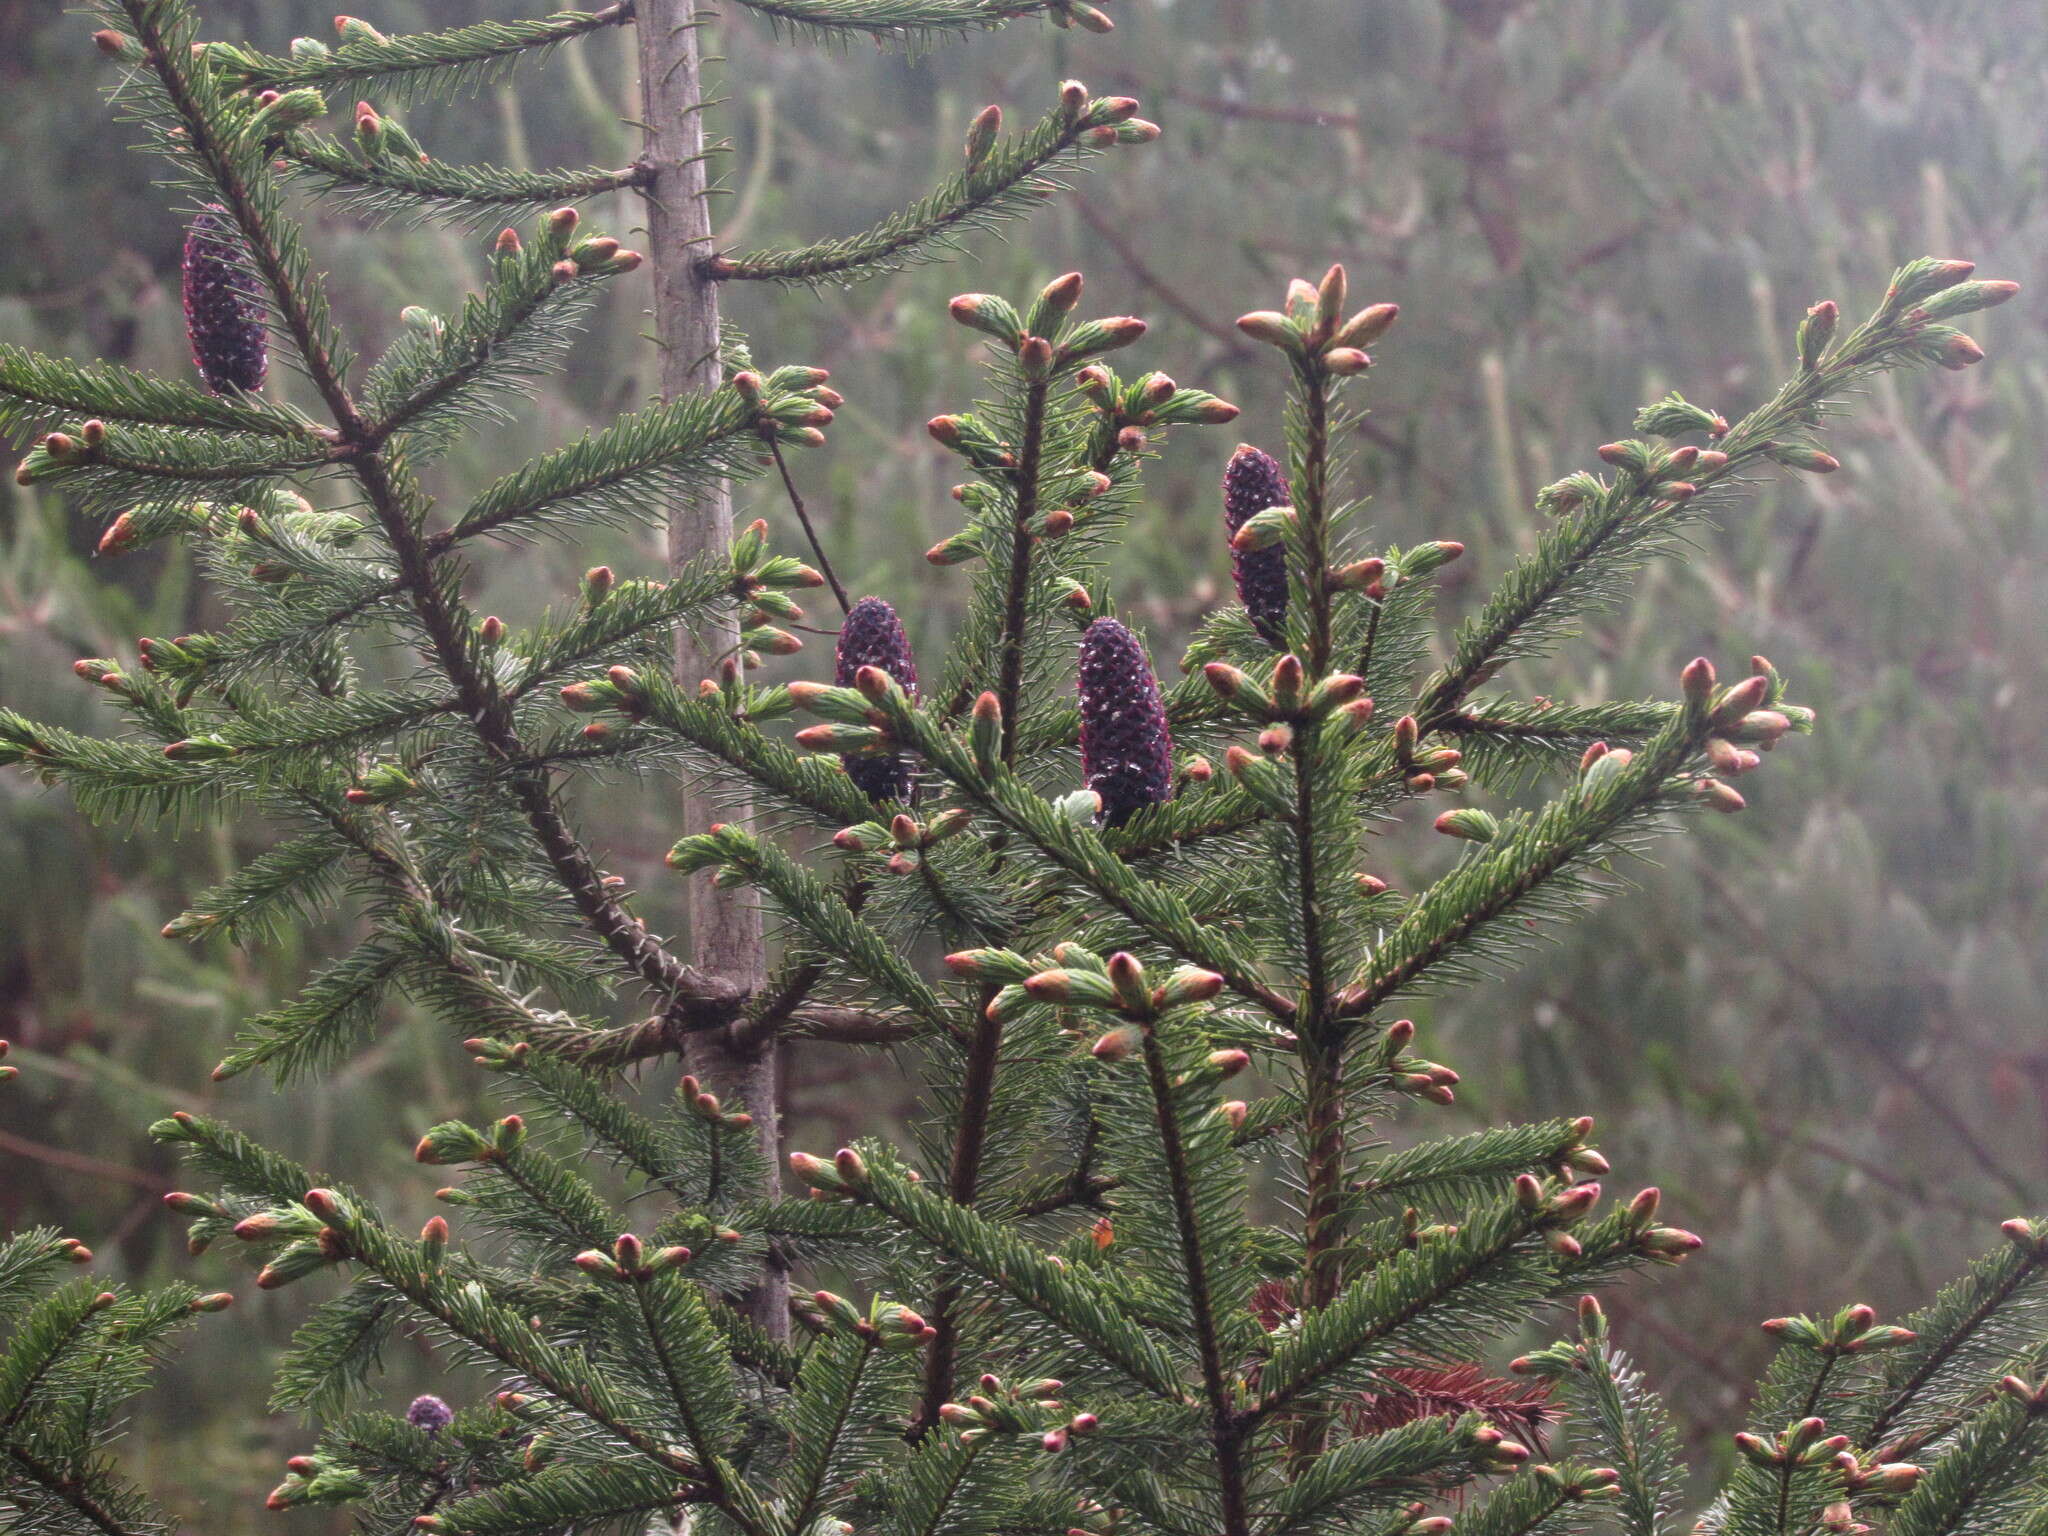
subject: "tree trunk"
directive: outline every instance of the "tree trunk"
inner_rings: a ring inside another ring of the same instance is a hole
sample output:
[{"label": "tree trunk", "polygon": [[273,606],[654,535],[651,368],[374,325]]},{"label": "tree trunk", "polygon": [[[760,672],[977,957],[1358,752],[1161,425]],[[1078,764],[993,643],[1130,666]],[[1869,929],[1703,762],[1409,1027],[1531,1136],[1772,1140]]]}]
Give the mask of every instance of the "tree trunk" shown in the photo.
[{"label": "tree trunk", "polygon": [[[697,261],[711,249],[712,226],[704,155],[700,31],[695,0],[638,0],[637,22],[645,161],[653,175],[647,189],[649,262],[654,290],[654,333],[661,350],[659,382],[664,399],[711,391],[720,384],[718,286],[698,276]],[[726,1031],[695,1034],[688,1042],[687,1065],[711,1093],[746,1104],[768,1165],[764,1195],[776,1194],[781,1153],[775,1045],[758,1050],[739,1049]],[[692,962],[710,975],[733,978],[757,990],[766,976],[760,912],[746,892],[722,890],[703,878],[690,880],[685,900]],[[730,495],[722,484],[697,496],[678,499],[668,510],[668,555],[671,572],[709,552],[724,551],[733,535]],[[711,675],[738,639],[736,615],[678,635],[675,675],[686,688]],[[788,1335],[785,1270],[770,1263],[747,1303],[754,1322],[779,1337]],[[745,808],[686,794],[680,809],[683,833],[702,833],[716,820],[744,820]]]}]

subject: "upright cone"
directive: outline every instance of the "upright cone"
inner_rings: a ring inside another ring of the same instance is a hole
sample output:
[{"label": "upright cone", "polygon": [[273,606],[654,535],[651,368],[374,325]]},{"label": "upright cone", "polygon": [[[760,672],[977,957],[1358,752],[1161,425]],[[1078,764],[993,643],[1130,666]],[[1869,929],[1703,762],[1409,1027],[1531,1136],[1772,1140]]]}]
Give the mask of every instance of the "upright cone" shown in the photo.
[{"label": "upright cone", "polygon": [[1159,687],[1140,641],[1115,619],[1101,618],[1090,624],[1081,642],[1079,662],[1080,742],[1086,786],[1101,798],[1104,825],[1119,826],[1139,809],[1168,800],[1172,785],[1171,740]]},{"label": "upright cone", "polygon": [[[870,595],[859,600],[844,618],[836,647],[834,682],[841,687],[852,687],[862,666],[878,667],[914,696],[917,689],[917,675],[906,632],[891,603]],[[910,792],[911,776],[906,760],[899,755],[845,756],[841,760],[851,781],[873,801],[904,800]]]},{"label": "upright cone", "polygon": [[267,375],[268,359],[264,308],[253,295],[254,278],[241,238],[223,212],[211,207],[201,212],[188,231],[182,259],[182,296],[194,362],[209,388],[220,394],[231,388],[252,391],[261,388]]},{"label": "upright cone", "polygon": [[[1232,552],[1233,576],[1239,597],[1261,636],[1276,647],[1284,645],[1283,624],[1288,601],[1288,583],[1285,548],[1277,544],[1263,549]],[[1249,518],[1268,508],[1291,505],[1291,492],[1284,470],[1273,457],[1253,446],[1240,444],[1227,465],[1223,485],[1226,532],[1233,537]]]}]

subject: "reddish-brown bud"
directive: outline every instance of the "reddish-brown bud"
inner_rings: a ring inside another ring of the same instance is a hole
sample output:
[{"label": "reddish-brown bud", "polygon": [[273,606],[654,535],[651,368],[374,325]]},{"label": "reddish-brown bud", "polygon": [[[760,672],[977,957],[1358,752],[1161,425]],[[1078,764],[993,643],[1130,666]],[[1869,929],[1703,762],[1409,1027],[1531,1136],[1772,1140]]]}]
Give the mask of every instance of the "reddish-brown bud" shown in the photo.
[{"label": "reddish-brown bud", "polygon": [[1942,349],[1939,360],[1943,368],[1952,371],[1960,371],[1981,362],[1985,356],[1983,349],[1975,340],[1966,334],[1959,332],[1946,342]]},{"label": "reddish-brown bud", "polygon": [[1340,347],[1365,348],[1370,346],[1390,329],[1399,314],[1399,306],[1391,303],[1379,303],[1362,310],[1345,322],[1332,339],[1333,345]]},{"label": "reddish-brown bud", "polygon": [[1235,324],[1245,334],[1255,340],[1286,349],[1297,348],[1301,342],[1301,334],[1286,314],[1276,311],[1256,311],[1240,316]]}]

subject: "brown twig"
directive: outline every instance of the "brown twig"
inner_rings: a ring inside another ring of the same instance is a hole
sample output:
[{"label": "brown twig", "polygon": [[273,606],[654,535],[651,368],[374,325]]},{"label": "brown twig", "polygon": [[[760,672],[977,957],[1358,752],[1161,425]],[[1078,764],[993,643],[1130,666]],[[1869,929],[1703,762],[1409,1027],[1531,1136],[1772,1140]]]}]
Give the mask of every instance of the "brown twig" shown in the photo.
[{"label": "brown twig", "polygon": [[1083,221],[1120,259],[1144,288],[1156,295],[1164,305],[1236,357],[1249,357],[1253,353],[1240,332],[1209,315],[1172,285],[1151,265],[1113,222],[1085,198],[1075,203]]},{"label": "brown twig", "polygon": [[774,463],[791,504],[819,566],[843,613],[849,611],[851,606],[847,591],[834,570],[810,517],[805,503],[795,484],[778,440],[771,435],[767,440]]},{"label": "brown twig", "polygon": [[129,1184],[142,1189],[161,1192],[171,1187],[162,1177],[141,1170],[33,1141],[6,1131],[0,1131],[0,1150],[25,1159],[97,1179]]},{"label": "brown twig", "polygon": [[1699,862],[1700,877],[1717,895],[1716,907],[1732,915],[1753,943],[1813,1000],[1824,1023],[1848,1035],[1868,1055],[1918,1098],[1951,1132],[1977,1167],[2028,1208],[2039,1192],[2018,1175],[2003,1166],[1965,1118],[1912,1066],[1850,1021],[1805,966],[1792,962],[1770,931],[1708,861]]}]

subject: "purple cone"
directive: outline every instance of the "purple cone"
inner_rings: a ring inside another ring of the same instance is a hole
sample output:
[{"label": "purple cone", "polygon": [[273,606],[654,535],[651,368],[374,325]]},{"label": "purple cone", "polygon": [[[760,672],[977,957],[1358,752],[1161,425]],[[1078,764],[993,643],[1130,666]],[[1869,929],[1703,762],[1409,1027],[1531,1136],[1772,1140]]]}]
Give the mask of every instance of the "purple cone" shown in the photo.
[{"label": "purple cone", "polygon": [[[835,685],[852,688],[858,670],[865,666],[879,667],[915,698],[918,679],[906,632],[891,603],[872,595],[859,600],[845,616],[835,652]],[[911,790],[911,775],[907,761],[901,755],[851,756],[841,757],[850,780],[873,801],[904,800]]]},{"label": "purple cone", "polygon": [[[1289,598],[1285,548],[1275,545],[1265,549],[1243,553],[1232,550],[1233,576],[1240,599],[1261,636],[1274,646],[1284,645],[1283,623]],[[1291,505],[1291,491],[1283,468],[1273,457],[1250,445],[1239,445],[1228,464],[1223,483],[1226,531],[1233,536],[1252,516],[1270,507]]]},{"label": "purple cone", "polygon": [[222,211],[207,208],[193,222],[184,245],[182,268],[183,301],[194,362],[209,388],[220,394],[231,388],[253,391],[261,387],[267,375],[267,336],[264,307],[251,295],[254,281],[242,239]]},{"label": "purple cone", "polygon": [[1172,788],[1171,740],[1158,683],[1138,638],[1115,619],[1101,618],[1090,624],[1081,641],[1079,659],[1080,744],[1086,786],[1101,797],[1103,824],[1118,827],[1139,809],[1168,800]]},{"label": "purple cone", "polygon": [[436,1433],[451,1423],[454,1415],[449,1406],[439,1397],[429,1394],[424,1394],[415,1398],[408,1407],[405,1417],[409,1424],[430,1434]]}]

